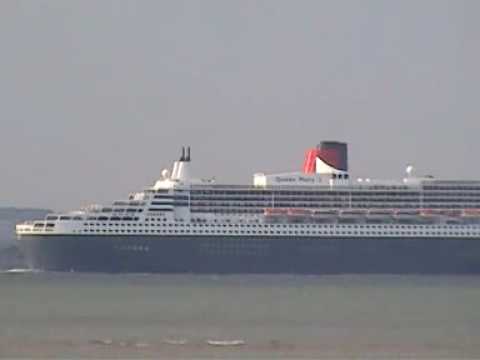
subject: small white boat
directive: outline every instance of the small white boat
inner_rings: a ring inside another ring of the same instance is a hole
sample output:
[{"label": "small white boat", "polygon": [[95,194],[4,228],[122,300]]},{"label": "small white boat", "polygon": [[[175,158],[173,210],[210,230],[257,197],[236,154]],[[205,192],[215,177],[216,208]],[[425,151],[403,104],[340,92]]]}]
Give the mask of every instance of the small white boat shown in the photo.
[{"label": "small white boat", "polygon": [[217,346],[238,346],[245,345],[245,341],[241,340],[208,340],[206,341],[208,345]]},{"label": "small white boat", "polygon": [[10,274],[26,274],[37,273],[41,272],[40,270],[24,268],[15,268],[4,271],[3,273]]},{"label": "small white boat", "polygon": [[101,345],[109,346],[113,345],[113,340],[109,339],[93,339],[89,341],[90,344]]},{"label": "small white boat", "polygon": [[173,345],[185,345],[187,344],[187,340],[185,339],[165,339],[162,341],[166,344]]}]

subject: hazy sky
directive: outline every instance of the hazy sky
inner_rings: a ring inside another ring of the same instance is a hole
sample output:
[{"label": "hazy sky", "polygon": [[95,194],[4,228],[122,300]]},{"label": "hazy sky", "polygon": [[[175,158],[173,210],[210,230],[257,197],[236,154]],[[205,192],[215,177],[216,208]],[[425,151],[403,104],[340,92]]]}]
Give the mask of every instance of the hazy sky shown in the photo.
[{"label": "hazy sky", "polygon": [[94,203],[107,203],[152,183],[169,164],[178,157],[181,144],[190,144],[196,173],[228,182],[250,182],[252,173],[300,170],[305,149],[324,139],[348,141],[351,173],[383,179],[402,177],[406,163],[414,163],[418,173],[453,178],[480,178],[480,21],[480,1],[441,0],[357,1],[282,1],[208,1],[115,1],[111,0],[45,1],[1,0],[0,5],[0,204],[68,209]]}]

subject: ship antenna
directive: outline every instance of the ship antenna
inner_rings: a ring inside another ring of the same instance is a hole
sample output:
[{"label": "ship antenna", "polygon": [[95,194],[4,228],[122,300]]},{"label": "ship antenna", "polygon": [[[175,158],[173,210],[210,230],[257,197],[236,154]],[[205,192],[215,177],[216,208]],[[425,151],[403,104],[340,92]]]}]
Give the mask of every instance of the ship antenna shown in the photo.
[{"label": "ship antenna", "polygon": [[191,153],[190,150],[190,146],[187,147],[186,161],[190,162],[191,160],[191,155],[190,157]]},{"label": "ship antenna", "polygon": [[185,161],[185,148],[186,147],[182,146],[182,149],[180,161]]},{"label": "ship antenna", "polygon": [[414,168],[412,165],[408,165],[406,168],[406,171],[407,177],[411,177],[413,172]]}]

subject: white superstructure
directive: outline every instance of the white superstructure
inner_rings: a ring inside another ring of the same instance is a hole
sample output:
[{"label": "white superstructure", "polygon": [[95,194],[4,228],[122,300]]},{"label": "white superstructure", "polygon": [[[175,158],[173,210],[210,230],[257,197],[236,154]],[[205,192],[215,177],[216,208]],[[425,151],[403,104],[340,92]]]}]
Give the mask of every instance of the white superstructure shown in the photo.
[{"label": "white superstructure", "polygon": [[107,206],[96,206],[68,213],[50,214],[43,220],[19,224],[17,228],[17,235],[102,235],[221,236],[330,237],[335,236],[368,237],[480,237],[480,181],[441,181],[430,178],[408,178],[397,181],[377,181],[369,179],[351,179],[347,170],[338,170],[318,156],[315,160],[315,173],[300,172],[268,175],[255,173],[253,185],[219,185],[210,180],[192,178],[190,167],[190,147],[182,150],[181,159],[175,162],[171,171],[164,170],[161,177],[153,186]]}]

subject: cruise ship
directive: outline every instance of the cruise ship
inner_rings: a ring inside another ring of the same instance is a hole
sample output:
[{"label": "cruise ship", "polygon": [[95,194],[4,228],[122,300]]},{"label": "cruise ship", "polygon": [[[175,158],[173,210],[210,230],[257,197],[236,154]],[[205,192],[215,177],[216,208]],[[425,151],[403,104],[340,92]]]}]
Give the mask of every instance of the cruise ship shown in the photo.
[{"label": "cruise ship", "polygon": [[353,178],[349,175],[347,144],[335,141],[325,141],[306,151],[302,171],[276,174],[255,173],[251,185],[218,184],[212,179],[200,179],[192,176],[190,147],[183,147],[180,159],[175,161],[171,170],[163,170],[159,179],[152,186],[106,206],[95,205],[81,210],[47,215],[44,219],[16,225],[17,242],[32,269],[55,271],[171,273],[265,273],[310,274],[373,273],[396,274],[459,274],[480,273],[480,181],[446,180],[415,176],[412,167],[408,167],[404,178],[393,181]]}]

